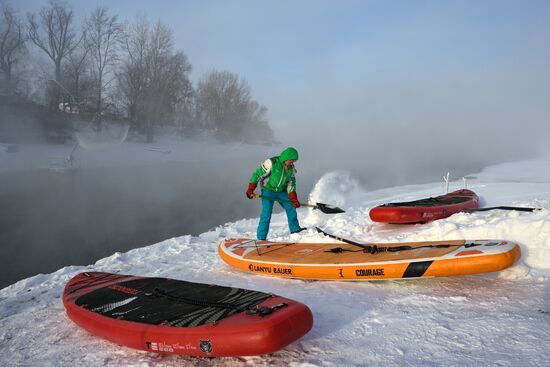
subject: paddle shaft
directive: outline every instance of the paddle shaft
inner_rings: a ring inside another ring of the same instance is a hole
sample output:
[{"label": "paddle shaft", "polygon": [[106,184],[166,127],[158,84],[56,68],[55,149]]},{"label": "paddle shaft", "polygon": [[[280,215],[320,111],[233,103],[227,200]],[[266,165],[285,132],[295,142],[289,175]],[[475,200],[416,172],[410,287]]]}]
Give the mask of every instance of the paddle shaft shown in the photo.
[{"label": "paddle shaft", "polygon": [[540,208],[521,207],[505,206],[495,206],[497,207],[476,208],[466,208],[461,211],[469,213],[472,212],[484,211],[495,210],[511,210],[527,212],[532,212],[538,210],[540,210]]},{"label": "paddle shaft", "polygon": [[352,241],[338,236],[328,233],[316,226],[315,228],[318,232],[323,234],[331,238],[353,245],[357,246],[364,249],[367,249],[367,245],[362,244],[357,242]]},{"label": "paddle shaft", "polygon": [[[382,252],[395,252],[402,251],[413,250],[421,248],[447,248],[453,246],[449,244],[425,245],[415,247],[407,245],[399,246],[391,246],[385,247],[379,246],[375,244],[370,245],[368,244],[363,244],[346,239],[326,232],[318,227],[315,227],[318,232],[330,237],[349,244],[362,248],[362,252],[369,253],[372,255]],[[340,248],[339,251],[330,250],[328,251],[334,252],[338,252],[347,251]],[[455,245],[458,246],[463,246],[461,245]]]}]

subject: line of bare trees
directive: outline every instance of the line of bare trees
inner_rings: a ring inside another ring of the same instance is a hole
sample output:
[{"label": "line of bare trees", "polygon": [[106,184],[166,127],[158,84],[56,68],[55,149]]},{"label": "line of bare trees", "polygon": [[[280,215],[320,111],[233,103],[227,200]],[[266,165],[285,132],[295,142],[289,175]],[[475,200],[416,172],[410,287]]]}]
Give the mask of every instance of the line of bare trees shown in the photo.
[{"label": "line of bare trees", "polygon": [[[273,140],[273,132],[266,117],[267,109],[252,98],[250,88],[245,79],[229,71],[213,70],[203,75],[195,88],[190,80],[192,66],[184,52],[176,50],[171,29],[160,22],[152,23],[144,16],[138,16],[131,22],[122,22],[105,8],[99,7],[86,17],[78,30],[75,23],[73,10],[69,4],[56,0],[51,1],[36,13],[28,13],[25,21],[6,2],[2,5],[0,19],[0,93],[19,96],[41,102],[53,113],[69,113],[89,117],[100,131],[103,119],[124,119],[151,141],[160,126],[172,126],[183,136],[210,135],[222,140],[253,141],[269,142]],[[47,60],[47,67],[38,72],[34,71],[41,60]]]},{"label": "line of bare trees", "polygon": [[0,19],[0,71],[3,78],[3,87],[8,91],[12,91],[18,87],[18,83],[19,69],[22,62],[27,53],[26,41],[27,41],[26,31],[24,25],[14,12],[13,8],[6,4],[2,4]]}]

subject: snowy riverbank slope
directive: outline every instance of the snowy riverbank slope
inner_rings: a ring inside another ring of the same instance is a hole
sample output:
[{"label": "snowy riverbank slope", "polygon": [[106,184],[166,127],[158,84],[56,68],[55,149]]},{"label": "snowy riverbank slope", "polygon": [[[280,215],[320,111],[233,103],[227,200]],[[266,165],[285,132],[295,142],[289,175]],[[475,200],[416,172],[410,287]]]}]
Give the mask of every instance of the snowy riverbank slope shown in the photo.
[{"label": "snowy riverbank slope", "polygon": [[[409,200],[442,194],[443,184],[437,183],[399,187],[365,192],[347,172],[331,172],[322,177],[310,195],[310,201],[331,203],[347,210],[345,214],[330,216],[304,209],[299,210],[302,225],[317,225],[333,233],[363,242],[389,242],[423,240],[494,238],[520,242],[524,256],[515,266],[499,273],[459,277],[400,281],[357,282],[323,282],[273,278],[241,273],[229,267],[218,258],[216,246],[223,237],[253,237],[258,219],[248,219],[226,224],[197,237],[184,236],[124,253],[117,253],[90,266],[69,266],[50,274],[37,275],[0,290],[0,361],[2,365],[83,366],[331,366],[373,365],[396,366],[454,365],[545,366],[550,364],[550,207],[550,161],[540,160],[505,164],[489,167],[469,179],[468,184],[482,199],[482,206],[509,205],[539,207],[544,209],[533,213],[499,211],[459,214],[430,224],[403,226],[374,224],[368,217],[369,209],[384,202]],[[102,340],[79,328],[66,317],[60,298],[63,286],[73,275],[86,270],[169,277],[191,281],[235,286],[271,292],[305,302],[314,313],[314,326],[311,332],[299,341],[272,355],[236,358],[202,359],[151,354],[122,347]],[[289,237],[284,213],[273,216],[271,240],[329,241],[311,230]],[[461,188],[463,182],[454,182],[449,189]]]}]

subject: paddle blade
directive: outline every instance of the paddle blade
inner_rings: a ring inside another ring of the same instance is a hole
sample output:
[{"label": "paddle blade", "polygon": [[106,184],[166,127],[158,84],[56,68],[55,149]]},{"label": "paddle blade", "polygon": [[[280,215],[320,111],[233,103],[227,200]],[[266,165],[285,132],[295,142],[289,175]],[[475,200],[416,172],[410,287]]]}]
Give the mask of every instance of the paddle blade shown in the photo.
[{"label": "paddle blade", "polygon": [[317,209],[326,214],[336,214],[343,213],[346,212],[342,209],[338,207],[327,204],[321,203],[316,203],[314,209]]}]

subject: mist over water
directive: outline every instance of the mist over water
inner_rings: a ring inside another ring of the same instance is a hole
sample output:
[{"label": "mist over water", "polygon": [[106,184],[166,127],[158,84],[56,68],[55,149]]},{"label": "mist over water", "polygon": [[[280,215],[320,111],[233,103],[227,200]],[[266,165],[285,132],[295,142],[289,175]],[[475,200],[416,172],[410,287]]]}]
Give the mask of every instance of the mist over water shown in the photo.
[{"label": "mist over water", "polygon": [[[247,199],[244,194],[250,174],[265,158],[265,148],[250,146],[249,158],[230,160],[204,160],[193,162],[169,163],[143,166],[127,165],[116,167],[84,168],[63,172],[54,172],[46,170],[32,170],[0,172],[0,242],[3,248],[3,255],[0,259],[0,288],[9,285],[20,279],[40,273],[52,272],[64,266],[93,264],[97,260],[115,253],[153,244],[169,238],[185,235],[197,235],[218,226],[244,218],[259,218],[261,206],[259,201]],[[368,190],[394,185],[436,181],[450,168],[455,178],[479,170],[482,166],[477,162],[454,163],[452,168],[443,163],[410,162],[405,170],[393,171],[386,160],[355,156],[346,150],[301,148],[297,164],[298,193],[301,200],[306,200],[315,183],[324,173],[334,170],[347,170]],[[284,147],[274,146],[272,156],[277,155]],[[282,210],[276,205],[277,213]]]}]

